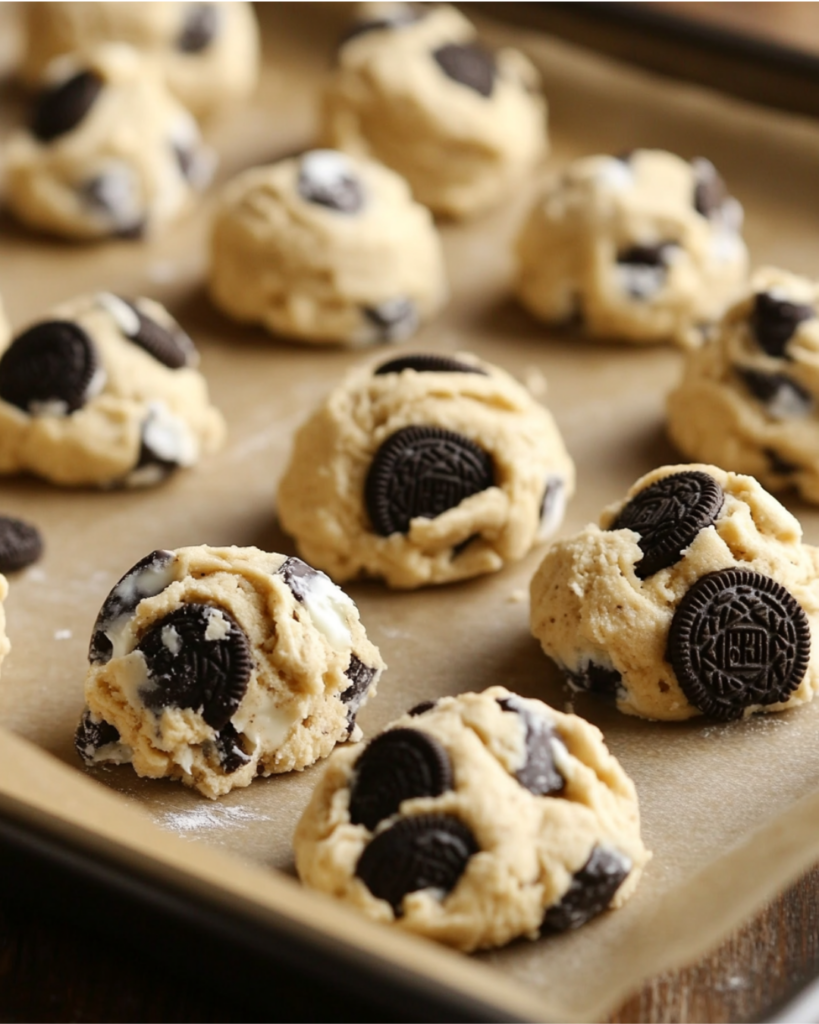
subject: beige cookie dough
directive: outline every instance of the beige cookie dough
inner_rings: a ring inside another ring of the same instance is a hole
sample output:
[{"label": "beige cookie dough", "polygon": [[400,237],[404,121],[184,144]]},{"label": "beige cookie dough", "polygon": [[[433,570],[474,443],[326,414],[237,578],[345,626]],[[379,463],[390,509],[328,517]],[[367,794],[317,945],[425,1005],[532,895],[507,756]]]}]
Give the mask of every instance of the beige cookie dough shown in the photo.
[{"label": "beige cookie dough", "polygon": [[22,71],[29,85],[40,85],[53,58],[112,42],[129,44],[154,60],[160,67],[168,88],[186,107],[198,115],[206,114],[226,101],[246,99],[255,88],[259,70],[259,43],[257,26],[251,4],[243,2],[181,3],[177,2],[127,3],[118,2],[76,3],[43,2],[24,5],[27,24],[27,44]]},{"label": "beige cookie dough", "polygon": [[11,644],[6,633],[6,618],[4,606],[4,602],[8,594],[8,584],[5,576],[0,573],[0,667],[11,649]]},{"label": "beige cookie dough", "polygon": [[439,214],[460,218],[476,214],[509,198],[540,162],[546,151],[546,104],[539,90],[539,77],[533,65],[519,52],[505,47],[494,54],[480,46],[474,26],[450,5],[365,5],[338,54],[338,67],[325,95],[324,134],[330,144],[356,155],[371,157],[393,168],[407,179],[417,200]]},{"label": "beige cookie dough", "polygon": [[349,902],[375,920],[390,923],[467,951],[503,945],[512,940],[577,927],[609,906],[620,907],[634,891],[649,856],[641,840],[637,797],[633,784],[605,746],[599,730],[577,716],[563,714],[536,700],[521,699],[500,686],[420,706],[399,718],[365,746],[335,751],[297,828],[294,841],[297,869],[303,883]]},{"label": "beige cookie dough", "polygon": [[405,339],[442,307],[448,293],[441,244],[428,210],[413,201],[405,182],[391,171],[375,163],[327,150],[317,150],[270,166],[251,169],[237,176],[224,190],[214,223],[211,245],[210,293],[217,306],[240,322],[263,324],[272,333],[306,342],[363,345]]},{"label": "beige cookie dough", "polygon": [[517,242],[518,275],[516,288],[519,299],[534,316],[551,324],[579,324],[588,335],[598,339],[644,343],[671,341],[687,346],[701,345],[704,331],[721,315],[746,282],[749,258],[741,233],[743,212],[710,162],[701,158],[689,162],[664,151],[638,150],[620,157],[594,156],[576,161],[549,185],[528,216]]},{"label": "beige cookie dough", "polygon": [[794,486],[807,501],[819,503],[819,283],[770,267],[758,271],[742,299],[726,314],[711,344],[689,354],[681,382],[668,398],[668,435],[686,457],[712,462],[732,470],[752,475],[773,492]]},{"label": "beige cookie dough", "polygon": [[354,721],[359,708],[374,692],[384,664],[376,647],[368,640],[353,601],[323,574],[296,559],[249,548],[201,546],[154,552],[135,565],[112,590],[101,609],[92,634],[85,690],[87,707],[77,731],[76,746],[86,765],[130,763],[139,776],[177,779],[213,799],[251,783],[255,777],[299,770],[328,755],[336,743],[362,736]]},{"label": "beige cookie dough", "polygon": [[574,487],[574,467],[550,413],[504,371],[467,353],[451,357],[416,355],[352,370],[297,433],[291,458],[278,489],[278,511],[283,528],[294,536],[302,555],[340,581],[366,576],[383,578],[391,587],[410,588],[453,581],[499,570],[507,562],[517,560],[557,528]]},{"label": "beige cookie dough", "polygon": [[[702,714],[725,721],[763,711],[778,711],[811,701],[819,686],[819,644],[810,642],[819,626],[819,550],[803,543],[800,523],[753,479],[704,464],[663,466],[637,481],[624,500],[605,509],[596,525],[551,546],[531,583],[531,629],[544,651],[565,674],[570,687],[613,701],[621,712],[670,722]],[[708,509],[701,519],[691,509]],[[754,574],[752,594],[748,574]]]},{"label": "beige cookie dough", "polygon": [[11,331],[2,301],[2,297],[0,297],[0,348],[4,348],[8,343],[11,336]]},{"label": "beige cookie dough", "polygon": [[76,240],[89,240],[112,236],[135,237],[155,232],[190,208],[211,177],[215,161],[214,154],[202,143],[195,119],[168,92],[155,65],[125,44],[107,44],[82,55],[65,56],[51,66],[49,77],[35,101],[28,128],[19,130],[10,137],[6,152],[6,186],[8,206],[17,217],[31,227]]},{"label": "beige cookie dough", "polygon": [[62,485],[143,486],[158,483],[179,467],[190,467],[222,445],[226,427],[219,411],[210,404],[206,381],[197,368],[198,354],[191,340],[161,305],[144,297],[131,302],[107,292],[78,297],[53,309],[45,319],[21,332],[0,355],[0,473],[30,472]]}]

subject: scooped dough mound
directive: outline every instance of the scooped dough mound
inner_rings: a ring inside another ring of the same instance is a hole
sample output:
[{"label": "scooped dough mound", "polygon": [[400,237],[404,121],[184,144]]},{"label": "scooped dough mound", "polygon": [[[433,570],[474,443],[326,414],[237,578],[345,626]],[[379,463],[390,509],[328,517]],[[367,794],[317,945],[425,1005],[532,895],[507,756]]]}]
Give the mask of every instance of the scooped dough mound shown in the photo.
[{"label": "scooped dough mound", "polygon": [[550,413],[504,371],[465,353],[454,357],[416,354],[351,371],[297,433],[292,456],[278,489],[278,509],[282,526],[295,537],[302,555],[340,582],[362,576],[382,577],[391,587],[410,588],[467,578],[500,569],[506,562],[518,559],[557,528],[574,487],[574,467]]},{"label": "scooped dough mound", "polygon": [[701,158],[689,162],[664,151],[638,150],[620,157],[596,156],[579,159],[553,180],[532,210],[518,239],[518,297],[537,318],[555,325],[579,324],[592,338],[640,343],[672,341],[688,347],[701,344],[705,330],[721,315],[746,282],[749,258],[741,234],[743,212],[710,162]]},{"label": "scooped dough mound", "polygon": [[649,855],[641,841],[637,796],[632,782],[606,748],[599,730],[575,715],[565,715],[536,700],[524,700],[501,687],[445,698],[412,709],[363,746],[334,753],[295,832],[296,867],[304,883],[352,903],[374,920],[396,925],[467,951],[500,946],[519,936],[531,937],[577,927],[610,906],[619,907],[632,895]]},{"label": "scooped dough mound", "polygon": [[0,573],[0,667],[2,666],[2,662],[11,650],[11,644],[6,634],[6,618],[3,604],[8,594],[8,584],[5,576]]},{"label": "scooped dough mound", "polygon": [[620,711],[652,719],[679,720],[702,714],[725,722],[759,712],[778,711],[808,702],[819,688],[819,645],[812,642],[819,623],[819,550],[802,543],[801,524],[753,479],[706,465],[663,466],[637,481],[624,500],[604,509],[599,523],[551,546],[531,583],[531,629],[546,653],[564,672],[570,687],[615,702]]},{"label": "scooped dough mound", "polygon": [[256,776],[299,770],[328,755],[336,743],[362,736],[354,721],[361,705],[373,694],[384,665],[377,648],[367,639],[354,602],[327,578],[298,559],[249,548],[211,548],[202,546],[154,552],[135,565],[115,586],[101,608],[91,639],[85,690],[87,706],[76,735],[76,747],[86,764],[131,763],[139,776],[178,779],[212,799],[250,784]]}]

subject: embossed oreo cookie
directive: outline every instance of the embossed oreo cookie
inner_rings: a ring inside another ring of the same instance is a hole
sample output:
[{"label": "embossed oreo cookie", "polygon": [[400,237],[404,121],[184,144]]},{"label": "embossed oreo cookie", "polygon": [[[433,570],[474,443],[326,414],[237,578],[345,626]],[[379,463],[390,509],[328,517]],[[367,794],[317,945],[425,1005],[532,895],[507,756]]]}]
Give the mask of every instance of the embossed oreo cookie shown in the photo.
[{"label": "embossed oreo cookie", "polygon": [[478,44],[447,44],[433,51],[433,58],[447,77],[473,90],[486,98],[491,97],[494,87],[496,72],[496,66],[493,54]]},{"label": "embossed oreo cookie", "polygon": [[374,370],[374,375],[398,374],[407,369],[411,369],[417,372],[445,372],[472,373],[487,376],[486,371],[480,368],[450,357],[431,354],[414,354],[396,358],[385,363]]},{"label": "embossed oreo cookie", "polygon": [[565,789],[565,780],[555,764],[552,742],[561,742],[553,726],[545,720],[530,713],[526,707],[515,696],[497,701],[504,711],[520,714],[526,733],[526,760],[522,767],[516,771],[516,777],[520,784],[537,796],[557,796]]},{"label": "embossed oreo cookie", "polygon": [[686,593],[675,612],[669,632],[667,657],[688,700],[707,716],[726,721],[741,717],[747,708],[785,701],[801,682],[808,667],[811,645],[810,627],[804,610],[785,588],[770,577],[745,569],[729,568],[710,573],[699,579]]},{"label": "embossed oreo cookie", "polygon": [[80,409],[104,379],[95,348],[88,334],[74,322],[54,320],[37,324],[16,337],[0,359],[0,398],[31,414],[67,415]]},{"label": "embossed oreo cookie", "polygon": [[401,902],[408,893],[428,888],[447,894],[454,888],[464,871],[471,856],[478,852],[479,848],[469,828],[458,819],[448,814],[426,814],[404,818],[374,838],[364,850],[356,867],[356,874],[376,897],[389,902],[397,916],[401,916]]},{"label": "embossed oreo cookie", "polygon": [[219,11],[216,5],[212,3],[192,3],[184,5],[185,14],[183,27],[176,44],[179,51],[192,54],[201,52],[209,46],[217,35],[219,27]]},{"label": "embossed oreo cookie", "polygon": [[157,712],[166,707],[192,708],[199,711],[207,724],[218,731],[223,728],[237,709],[246,691],[252,669],[252,658],[249,642],[242,629],[224,609],[209,605],[190,603],[182,606],[155,623],[136,647],[145,657],[149,681],[140,693],[146,706]]},{"label": "embossed oreo cookie", "polygon": [[43,547],[42,535],[34,525],[14,517],[0,515],[0,573],[8,573],[22,569],[38,560],[42,553]]},{"label": "embossed oreo cookie", "polygon": [[587,862],[573,877],[568,890],[558,904],[549,908],[544,916],[541,928],[542,933],[557,932],[578,928],[605,910],[630,872],[633,865],[628,857],[616,850],[600,846],[595,846]]},{"label": "embossed oreo cookie", "polygon": [[365,501],[375,532],[384,537],[396,532],[407,533],[414,517],[434,518],[474,494],[494,485],[494,471],[491,456],[471,440],[459,434],[438,428],[419,426],[403,428],[389,437],[377,451],[367,476],[365,488]]},{"label": "embossed oreo cookie", "polygon": [[352,824],[362,824],[372,831],[383,820],[398,812],[401,802],[416,797],[435,797],[452,787],[452,767],[446,750],[434,737],[414,729],[401,728],[388,730],[372,740],[356,763],[354,780],[351,787],[349,811]]},{"label": "embossed oreo cookie", "polygon": [[83,71],[56,86],[44,90],[35,102],[30,125],[32,133],[42,142],[49,142],[70,131],[78,125],[88,113],[96,101],[103,87],[103,79],[93,71]]},{"label": "embossed oreo cookie", "polygon": [[365,199],[363,187],[351,170],[348,162],[342,154],[332,150],[314,150],[304,155],[301,160],[297,186],[299,194],[306,201],[327,207],[339,213],[354,214],[362,209]]},{"label": "embossed oreo cookie", "polygon": [[641,579],[645,579],[657,572],[676,563],[701,530],[713,524],[719,515],[724,502],[724,491],[712,476],[701,471],[685,471],[665,477],[641,491],[628,502],[609,529],[631,529],[640,535],[639,545],[644,555],[635,566],[635,573]]},{"label": "embossed oreo cookie", "polygon": [[762,349],[770,355],[779,358],[789,358],[786,349],[787,345],[800,323],[815,317],[816,313],[812,306],[777,298],[775,294],[763,292],[756,295],[750,323],[753,334]]}]

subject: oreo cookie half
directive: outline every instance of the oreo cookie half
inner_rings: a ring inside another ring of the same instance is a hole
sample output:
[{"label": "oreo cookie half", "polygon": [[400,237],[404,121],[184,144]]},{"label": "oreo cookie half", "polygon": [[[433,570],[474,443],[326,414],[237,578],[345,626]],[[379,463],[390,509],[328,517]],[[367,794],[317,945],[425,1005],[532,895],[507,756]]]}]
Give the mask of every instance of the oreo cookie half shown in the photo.
[{"label": "oreo cookie half", "polygon": [[8,573],[22,569],[38,560],[42,553],[43,547],[42,535],[34,525],[13,517],[0,515],[0,573]]},{"label": "oreo cookie half", "polygon": [[314,150],[304,155],[301,159],[297,187],[299,195],[308,202],[325,206],[337,212],[352,215],[363,209],[365,199],[363,187],[351,171],[349,163],[343,155],[333,150]]},{"label": "oreo cookie half", "polygon": [[221,767],[225,774],[231,774],[250,762],[251,758],[242,748],[240,735],[229,720],[218,732],[215,741],[215,746]]},{"label": "oreo cookie half", "polygon": [[433,51],[432,56],[446,76],[487,98],[492,95],[496,76],[496,66],[493,54],[478,44],[447,44]]},{"label": "oreo cookie half", "polygon": [[701,471],[685,471],[661,479],[638,493],[623,508],[609,530],[630,529],[639,534],[639,545],[644,556],[635,564],[635,572],[639,579],[645,579],[657,572],[676,563],[701,530],[713,524],[719,515],[724,502],[724,491],[713,477]]},{"label": "oreo cookie half", "polygon": [[770,355],[779,358],[790,358],[786,351],[787,345],[800,323],[815,317],[816,313],[812,306],[781,299],[770,293],[763,292],[756,295],[750,322],[752,332],[761,348]]},{"label": "oreo cookie half", "polygon": [[349,811],[352,824],[362,824],[372,832],[379,822],[397,813],[402,802],[415,797],[435,797],[452,788],[453,778],[451,763],[446,750],[434,737],[414,729],[401,728],[390,730],[373,739],[356,762],[354,779],[351,787]]},{"label": "oreo cookie half", "polygon": [[42,142],[49,142],[74,129],[86,116],[96,101],[103,87],[103,79],[94,71],[82,71],[67,80],[40,93],[35,103],[30,124],[31,130],[35,137]]},{"label": "oreo cookie half", "polygon": [[518,699],[513,697],[497,700],[503,711],[516,713],[520,716],[525,729],[526,759],[523,765],[515,774],[519,783],[533,794],[541,796],[557,796],[565,789],[565,780],[555,763],[552,746],[553,742],[562,742],[552,724],[542,718],[531,713]]},{"label": "oreo cookie half", "polygon": [[37,324],[16,337],[0,359],[0,398],[31,414],[67,415],[81,408],[104,380],[95,347],[88,334],[76,322],[55,320]]},{"label": "oreo cookie half", "polygon": [[377,835],[364,850],[356,867],[356,874],[376,897],[389,901],[397,917],[401,915],[401,904],[405,895],[414,891],[430,888],[447,895],[454,888],[464,871],[471,856],[478,852],[479,847],[468,827],[455,817],[445,814],[426,814],[401,819],[393,826]]},{"label": "oreo cookie half", "polygon": [[185,5],[185,14],[183,28],[177,40],[176,47],[180,52],[192,54],[199,53],[206,49],[213,41],[219,31],[219,13],[218,6],[213,3],[193,3]]},{"label": "oreo cookie half", "polygon": [[705,715],[725,721],[740,718],[747,707],[773,704],[786,700],[802,681],[809,663],[811,644],[810,628],[806,614],[794,597],[782,586],[770,577],[745,569],[729,568],[706,574],[690,588],[677,607],[670,628],[666,655],[688,700]]},{"label": "oreo cookie half", "polygon": [[433,427],[418,426],[404,428],[396,432],[383,443],[374,457],[365,483],[365,502],[375,532],[382,536],[408,532],[411,520],[416,517],[434,518],[474,494],[494,485],[494,470],[491,456],[471,440],[457,433]]},{"label": "oreo cookie half", "polygon": [[445,372],[470,373],[488,376],[485,370],[450,357],[431,354],[415,354],[396,358],[381,365],[374,371],[374,375],[398,374],[407,369],[411,369],[417,372]]},{"label": "oreo cookie half", "polygon": [[132,302],[110,293],[101,293],[97,299],[113,317],[122,333],[130,340],[142,348],[158,361],[170,369],[176,369],[196,364],[198,354],[190,337],[178,327],[172,330],[162,325],[144,313]]},{"label": "oreo cookie half", "polygon": [[541,933],[558,932],[578,928],[608,908],[615,894],[630,872],[632,865],[629,858],[618,851],[600,846],[595,846],[587,862],[573,877],[568,890],[557,904],[547,909],[541,927]]}]

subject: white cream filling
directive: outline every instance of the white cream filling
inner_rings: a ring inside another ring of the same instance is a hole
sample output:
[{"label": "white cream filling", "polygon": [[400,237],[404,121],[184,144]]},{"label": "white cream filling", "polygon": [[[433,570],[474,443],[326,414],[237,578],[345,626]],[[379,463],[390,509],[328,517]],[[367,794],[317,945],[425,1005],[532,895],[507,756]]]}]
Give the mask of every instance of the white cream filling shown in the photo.
[{"label": "white cream filling", "polygon": [[172,655],[176,656],[179,652],[181,648],[181,639],[178,632],[174,626],[164,626],[161,632],[161,640],[163,645],[169,650]]},{"label": "white cream filling", "polygon": [[293,725],[298,719],[300,714],[298,707],[280,708],[274,695],[258,687],[254,692],[247,694],[238,710],[232,717],[231,722],[238,732],[243,733],[254,745],[255,750],[263,749],[267,751],[276,750],[283,745]]},{"label": "white cream filling", "polygon": [[140,324],[138,315],[128,304],[114,294],[107,292],[101,292],[96,295],[96,302],[109,313],[125,336],[131,338],[139,333]]},{"label": "white cream filling", "polygon": [[175,558],[164,564],[156,564],[146,567],[139,572],[128,576],[115,587],[112,594],[125,605],[128,610],[123,612],[111,621],[100,625],[100,629],[107,636],[113,647],[112,658],[121,657],[130,652],[133,638],[126,638],[127,628],[140,601],[145,598],[154,596],[165,590],[175,580]]},{"label": "white cream filling", "polygon": [[191,466],[196,462],[199,454],[197,441],[185,422],[179,417],[170,412],[164,402],[157,400],[149,403],[148,417],[143,429],[143,441],[159,459],[182,466]]},{"label": "white cream filling", "polygon": [[205,641],[216,641],[224,639],[229,636],[231,628],[230,623],[224,616],[218,608],[208,608],[207,612],[208,624],[204,636]]},{"label": "white cream filling", "polygon": [[555,474],[549,474],[546,479],[545,493],[547,496],[545,500],[537,535],[539,539],[544,539],[550,536],[560,525],[564,517],[567,500],[566,495],[566,487],[564,478]]},{"label": "white cream filling", "polygon": [[323,573],[319,572],[302,583],[302,603],[310,616],[315,626],[327,640],[331,647],[338,651],[348,651],[352,645],[352,634],[348,624],[348,616],[356,610],[353,601]]}]

